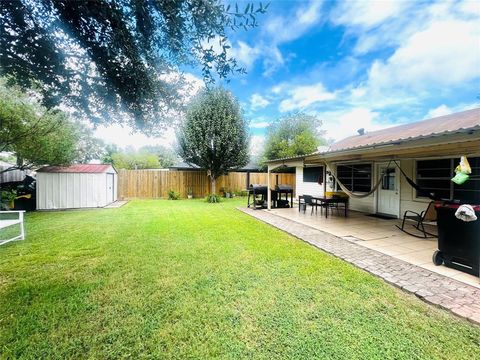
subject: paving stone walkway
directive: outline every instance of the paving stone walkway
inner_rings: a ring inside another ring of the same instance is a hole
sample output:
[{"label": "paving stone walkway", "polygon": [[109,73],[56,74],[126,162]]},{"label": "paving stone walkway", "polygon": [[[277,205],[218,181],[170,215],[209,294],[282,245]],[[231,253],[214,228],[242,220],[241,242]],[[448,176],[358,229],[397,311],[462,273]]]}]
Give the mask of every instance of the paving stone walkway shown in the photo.
[{"label": "paving stone walkway", "polygon": [[239,210],[298,238],[316,247],[353,264],[362,269],[385,280],[389,283],[415,295],[427,302],[447,310],[476,324],[480,324],[480,289],[463,283],[456,280],[403,261],[330,234],[276,215],[264,210],[254,210],[246,208],[239,208]]}]

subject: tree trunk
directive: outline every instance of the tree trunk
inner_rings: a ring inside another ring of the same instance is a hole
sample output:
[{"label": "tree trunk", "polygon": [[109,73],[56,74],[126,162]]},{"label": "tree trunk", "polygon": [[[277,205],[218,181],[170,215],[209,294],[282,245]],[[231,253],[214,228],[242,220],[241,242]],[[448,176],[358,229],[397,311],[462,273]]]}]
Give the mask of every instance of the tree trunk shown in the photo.
[{"label": "tree trunk", "polygon": [[211,193],[212,195],[216,194],[216,179],[212,177],[211,178]]}]

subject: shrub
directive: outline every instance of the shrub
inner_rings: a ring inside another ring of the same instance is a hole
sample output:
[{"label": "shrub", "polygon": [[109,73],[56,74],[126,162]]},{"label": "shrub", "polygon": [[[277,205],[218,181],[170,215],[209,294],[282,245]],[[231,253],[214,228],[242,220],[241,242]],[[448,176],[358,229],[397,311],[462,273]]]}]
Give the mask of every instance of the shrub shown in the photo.
[{"label": "shrub", "polygon": [[13,202],[16,198],[17,194],[15,190],[2,190],[0,193],[0,209],[5,209],[7,210],[11,208]]},{"label": "shrub", "polygon": [[211,194],[207,196],[206,201],[210,203],[219,203],[221,200],[221,196],[217,194]]},{"label": "shrub", "polygon": [[168,199],[171,200],[176,200],[180,199],[180,193],[173,190],[169,190],[171,191],[168,191]]},{"label": "shrub", "polygon": [[238,190],[234,192],[235,196],[243,197],[248,196],[248,191],[244,190]]}]

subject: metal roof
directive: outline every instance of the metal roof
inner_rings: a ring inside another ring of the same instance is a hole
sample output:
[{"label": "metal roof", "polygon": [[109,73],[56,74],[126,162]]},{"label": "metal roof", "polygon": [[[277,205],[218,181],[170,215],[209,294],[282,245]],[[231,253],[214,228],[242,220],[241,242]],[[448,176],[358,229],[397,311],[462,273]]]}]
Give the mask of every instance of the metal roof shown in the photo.
[{"label": "metal roof", "polygon": [[69,166],[46,166],[36,171],[38,172],[45,173],[102,173],[107,172],[110,168],[114,168],[109,164],[76,164]]},{"label": "metal roof", "polygon": [[480,129],[480,108],[474,109],[430,119],[389,128],[360,135],[352,136],[333,144],[330,148],[328,152],[334,152],[351,149],[368,147],[395,142],[425,138],[471,130]]},{"label": "metal roof", "polygon": [[477,108],[461,112],[412,123],[406,124],[364,134],[349,137],[332,144],[327,151],[323,148],[318,151],[305,155],[282,158],[266,161],[266,163],[274,163],[286,161],[302,160],[311,156],[325,156],[339,152],[355,149],[370,148],[380,145],[428,138],[432,138],[438,136],[476,130],[480,130],[480,108]]}]

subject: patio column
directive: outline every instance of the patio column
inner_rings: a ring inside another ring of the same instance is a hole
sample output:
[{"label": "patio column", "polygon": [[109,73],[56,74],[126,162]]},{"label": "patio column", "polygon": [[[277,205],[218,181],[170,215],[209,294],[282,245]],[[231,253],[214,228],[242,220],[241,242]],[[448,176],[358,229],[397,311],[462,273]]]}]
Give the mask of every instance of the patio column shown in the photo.
[{"label": "patio column", "polygon": [[271,200],[270,177],[270,165],[268,165],[267,178],[267,209],[270,210],[271,210]]}]

